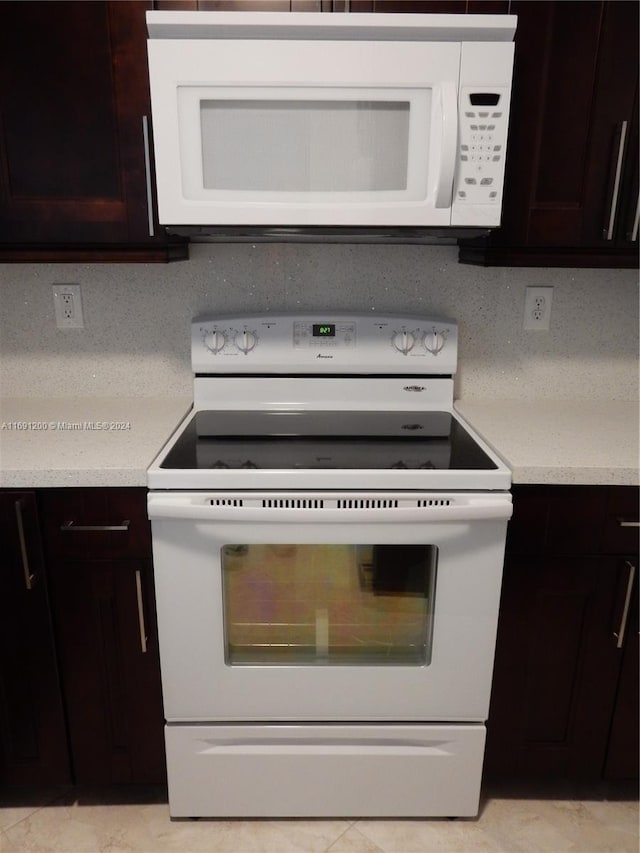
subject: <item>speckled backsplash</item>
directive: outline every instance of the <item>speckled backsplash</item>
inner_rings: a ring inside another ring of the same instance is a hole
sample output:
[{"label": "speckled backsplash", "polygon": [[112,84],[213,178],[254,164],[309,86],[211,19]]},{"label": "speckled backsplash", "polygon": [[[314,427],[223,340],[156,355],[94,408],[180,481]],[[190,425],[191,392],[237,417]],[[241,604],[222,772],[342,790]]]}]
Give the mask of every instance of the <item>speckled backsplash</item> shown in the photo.
[{"label": "speckled backsplash", "polygon": [[[190,393],[189,323],[193,315],[209,311],[221,313],[307,310],[431,314],[457,319],[460,331],[459,370],[456,380],[456,397],[471,399],[638,399],[638,274],[632,270],[483,268],[457,264],[457,248],[449,246],[242,243],[193,245],[189,261],[165,265],[91,264],[48,264],[0,265],[0,393],[4,396],[133,396],[181,395]],[[55,327],[52,284],[62,282],[81,284],[85,329],[61,331]],[[521,328],[526,285],[554,286],[550,332],[524,332]]]}]

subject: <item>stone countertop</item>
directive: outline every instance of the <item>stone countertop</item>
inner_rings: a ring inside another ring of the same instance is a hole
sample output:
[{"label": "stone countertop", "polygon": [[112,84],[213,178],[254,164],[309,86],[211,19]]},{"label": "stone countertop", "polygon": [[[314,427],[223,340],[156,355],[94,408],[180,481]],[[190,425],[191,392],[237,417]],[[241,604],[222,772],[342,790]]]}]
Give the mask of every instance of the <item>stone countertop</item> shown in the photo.
[{"label": "stone countertop", "polygon": [[566,401],[544,400],[532,401],[510,400],[480,401],[462,399],[455,402],[455,408],[501,457],[512,470],[514,484],[639,485],[639,404],[635,402],[613,401]]},{"label": "stone countertop", "polygon": [[24,488],[90,486],[146,486],[146,469],[190,408],[191,401],[189,397],[147,398],[110,397],[106,398],[6,398],[0,401],[0,488]]},{"label": "stone countertop", "polygon": [[[0,401],[0,488],[33,488],[63,486],[146,486],[146,469],[190,408],[189,397],[124,397],[88,398],[11,398]],[[455,408],[513,470],[513,483],[551,484],[638,485],[639,409],[637,402],[605,401],[530,401],[508,400],[487,401],[457,400]]]}]

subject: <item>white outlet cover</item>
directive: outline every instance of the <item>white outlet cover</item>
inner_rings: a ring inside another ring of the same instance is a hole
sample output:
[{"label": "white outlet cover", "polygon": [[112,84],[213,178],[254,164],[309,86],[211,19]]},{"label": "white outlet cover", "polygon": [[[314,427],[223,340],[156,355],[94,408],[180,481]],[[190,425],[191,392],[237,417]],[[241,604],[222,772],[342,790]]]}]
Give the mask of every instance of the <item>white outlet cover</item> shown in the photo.
[{"label": "white outlet cover", "polygon": [[523,320],[523,330],[546,331],[549,329],[552,303],[553,287],[545,286],[541,287],[533,286],[527,286],[525,293],[524,313]]},{"label": "white outlet cover", "polygon": [[[79,284],[61,284],[53,284],[54,307],[55,311],[56,325],[58,329],[73,329],[84,328],[84,322],[81,295],[81,289]],[[63,297],[70,297],[71,303],[71,316],[67,316],[67,311],[69,303],[69,299],[63,299]]]}]

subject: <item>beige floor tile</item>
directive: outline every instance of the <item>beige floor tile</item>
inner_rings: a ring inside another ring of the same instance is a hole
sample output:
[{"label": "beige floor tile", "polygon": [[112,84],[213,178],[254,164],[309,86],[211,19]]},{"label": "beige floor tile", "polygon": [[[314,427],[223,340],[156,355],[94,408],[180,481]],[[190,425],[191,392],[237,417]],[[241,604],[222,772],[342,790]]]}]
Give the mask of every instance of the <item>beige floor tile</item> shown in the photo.
[{"label": "beige floor tile", "polygon": [[6,853],[34,853],[41,851],[54,851],[58,853],[110,853],[177,851],[181,853],[298,853],[324,853],[349,827],[349,821],[292,820],[222,821],[170,821],[167,804],[97,806],[93,805],[66,804],[56,807],[44,807],[6,832]]},{"label": "beige floor tile", "polygon": [[166,851],[185,853],[291,853],[461,853],[520,853],[564,853],[638,853],[638,802],[606,802],[586,800],[488,797],[477,820],[286,820],[170,821],[165,789],[149,790],[141,802],[140,791],[123,789],[82,793],[78,800],[72,791],[48,803],[34,797],[27,805],[11,803],[0,809],[0,853],[37,853],[42,850],[57,853],[159,853]]},{"label": "beige floor tile", "polygon": [[[536,800],[492,799],[487,802],[480,819],[489,833],[507,849],[527,851],[534,850],[538,853],[562,853],[566,851],[578,853],[598,853],[608,851],[615,853],[638,853],[638,833],[637,820],[634,828],[630,818],[632,811],[637,812],[637,803],[603,803],[599,818],[590,808],[590,802],[567,800]],[[626,824],[621,818],[625,814]]]},{"label": "beige floor tile", "polygon": [[492,838],[476,820],[466,820],[431,819],[433,820],[402,820],[360,821],[355,825],[356,829],[373,842],[385,853],[438,853],[442,851],[448,853],[485,853],[495,853],[504,849],[496,839]]},{"label": "beige floor tile", "polygon": [[0,790],[0,831],[7,829],[23,820],[44,806],[64,796],[67,792],[68,788],[45,788],[41,789],[30,789],[28,795],[23,791]]},{"label": "beige floor tile", "polygon": [[337,841],[332,844],[326,853],[385,853],[374,842],[367,838],[354,826],[348,829]]}]

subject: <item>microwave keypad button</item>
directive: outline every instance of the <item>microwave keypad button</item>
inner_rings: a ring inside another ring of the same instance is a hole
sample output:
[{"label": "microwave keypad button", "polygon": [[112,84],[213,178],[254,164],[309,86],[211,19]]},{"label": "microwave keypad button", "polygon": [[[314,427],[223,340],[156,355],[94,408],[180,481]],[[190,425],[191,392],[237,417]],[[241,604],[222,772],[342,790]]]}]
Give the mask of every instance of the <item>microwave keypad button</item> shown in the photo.
[{"label": "microwave keypad button", "polygon": [[497,192],[495,191],[493,191],[489,193],[489,197],[492,198],[496,198],[497,196]]},{"label": "microwave keypad button", "polygon": [[473,118],[475,117],[475,113],[473,112],[465,112],[465,117]]},{"label": "microwave keypad button", "polygon": [[497,152],[497,151],[501,151],[502,147],[501,145],[494,145],[493,148],[493,150]]},{"label": "microwave keypad button", "polygon": [[487,112],[479,112],[478,114],[480,118],[485,118],[489,116],[489,113]]},{"label": "microwave keypad button", "polygon": [[466,192],[462,190],[461,189],[458,193],[458,196],[461,198],[466,198]]},{"label": "microwave keypad button", "polygon": [[471,130],[476,130],[478,129],[478,125],[473,124],[471,125],[470,126]]},{"label": "microwave keypad button", "polygon": [[486,178],[486,177],[481,179],[480,184],[480,185],[485,186],[491,185],[493,182],[493,178]]},{"label": "microwave keypad button", "polygon": [[462,154],[460,158],[460,160],[464,162],[468,161],[468,156],[464,154]]},{"label": "microwave keypad button", "polygon": [[493,112],[491,115],[492,118],[500,118],[502,115],[502,113],[500,112]]},{"label": "microwave keypad button", "polygon": [[495,162],[501,161],[499,160],[501,159],[500,155],[495,155],[492,157],[492,161]]},{"label": "microwave keypad button", "polygon": [[477,183],[476,179],[474,178],[467,178],[469,177],[465,178],[465,184],[470,185],[476,185]]},{"label": "microwave keypad button", "polygon": [[463,151],[467,151],[469,150],[469,146],[464,144],[461,145],[461,150]]}]

